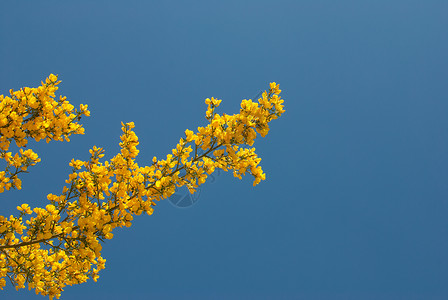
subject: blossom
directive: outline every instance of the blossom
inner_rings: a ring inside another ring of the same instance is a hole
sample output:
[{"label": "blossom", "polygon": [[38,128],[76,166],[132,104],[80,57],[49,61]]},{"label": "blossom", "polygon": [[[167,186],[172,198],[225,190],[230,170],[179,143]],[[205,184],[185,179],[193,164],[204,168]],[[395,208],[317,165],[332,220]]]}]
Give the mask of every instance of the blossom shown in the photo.
[{"label": "blossom", "polygon": [[[278,83],[271,83],[269,91],[264,92],[258,101],[242,100],[239,114],[229,115],[220,115],[215,112],[222,101],[212,97],[205,100],[207,125],[198,128],[196,133],[187,129],[184,136],[165,159],[153,158],[150,165],[140,166],[137,161],[139,140],[134,130],[134,122],[121,123],[120,151],[108,161],[102,161],[105,149],[95,146],[89,150],[90,157],[87,161],[72,159],[69,164],[72,168],[60,193],[47,195],[49,203],[45,208],[36,207],[32,209],[27,203],[16,207],[20,216],[0,217],[0,290],[5,286],[7,276],[17,290],[27,285],[38,294],[59,298],[65,286],[82,283],[91,278],[96,282],[100,270],[104,269],[106,261],[101,255],[103,241],[114,238],[113,231],[117,228],[132,226],[133,216],[145,213],[150,215],[154,212],[157,202],[173,195],[178,188],[186,186],[192,194],[216,170],[232,171],[235,177],[241,179],[243,175],[250,174],[254,177],[253,186],[267,178],[260,165],[261,160],[255,152],[253,145],[258,134],[263,137],[269,132],[269,122],[279,117],[284,111]],[[70,134],[84,134],[84,129],[78,122],[82,116],[90,116],[86,105],[81,104],[78,111],[64,97],[54,100],[59,81],[56,75],[51,74],[39,88],[24,88],[16,92],[10,91],[11,97],[0,96],[0,158],[6,161],[5,171],[0,171],[0,193],[12,188],[19,189],[23,186],[18,175],[41,161],[38,155],[30,149],[23,150],[29,139],[50,141],[54,140],[69,141]],[[13,140],[20,150],[14,154],[9,150]]]}]

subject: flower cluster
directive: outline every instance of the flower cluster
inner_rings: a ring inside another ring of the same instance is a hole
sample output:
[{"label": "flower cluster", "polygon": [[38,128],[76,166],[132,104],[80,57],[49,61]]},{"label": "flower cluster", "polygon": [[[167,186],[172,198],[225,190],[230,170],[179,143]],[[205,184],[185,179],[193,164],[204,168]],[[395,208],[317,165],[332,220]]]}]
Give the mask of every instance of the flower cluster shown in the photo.
[{"label": "flower cluster", "polygon": [[[218,168],[227,171],[232,170],[236,178],[248,173],[254,176],[254,186],[266,178],[259,164],[261,160],[251,147],[257,135],[265,136],[269,130],[268,123],[284,112],[278,84],[270,83],[270,89],[256,102],[243,99],[239,114],[221,116],[215,112],[221,101],[213,98],[204,100],[208,107],[206,112],[207,126],[198,128],[197,133],[187,129],[184,136],[165,159],[154,158],[149,166],[139,166],[136,160],[138,153],[138,138],[133,130],[134,123],[122,123],[121,151],[109,161],[100,162],[104,155],[104,149],[94,146],[90,151],[90,158],[86,161],[72,159],[70,163],[72,169],[60,194],[48,194],[49,204],[44,208],[31,209],[27,203],[17,207],[20,215],[7,218],[0,215],[0,288],[4,287],[7,279],[18,289],[26,287],[34,288],[37,294],[59,298],[65,286],[84,282],[89,278],[97,281],[99,271],[105,267],[105,259],[101,257],[102,244],[105,240],[113,238],[114,229],[120,227],[131,227],[134,215],[152,214],[157,201],[170,197],[178,187],[186,186],[192,194],[197,187],[205,182],[208,176]],[[55,105],[47,100],[53,93],[47,92],[45,100],[24,101],[25,111],[29,110],[36,115],[30,123],[14,123],[22,126],[16,141],[21,146],[25,137],[59,139],[72,133],[82,133],[82,127],[73,121],[82,114],[89,115],[85,105],[78,112],[66,114],[73,108],[65,99]],[[17,157],[10,155],[5,160],[20,169],[23,164],[35,162],[32,152],[23,151]],[[17,94],[16,100],[37,95],[38,90],[28,89]],[[50,77],[45,86],[54,88],[57,83],[55,77]],[[51,116],[46,106],[53,108]]]},{"label": "flower cluster", "polygon": [[[55,100],[55,92],[58,88],[59,81],[56,75],[51,74],[42,85],[37,88],[30,88],[26,87],[16,91],[10,90],[10,96],[0,95],[0,158],[6,162],[5,170],[0,172],[0,193],[12,188],[21,189],[21,181],[17,176],[19,173],[26,172],[29,167],[34,165],[40,161],[39,156],[30,149],[24,150],[28,142],[28,138],[37,141],[44,139],[49,143],[51,140],[68,141],[71,134],[84,134],[84,129],[81,125],[77,123],[83,115],[89,116],[90,112],[87,109],[87,105],[80,105],[80,109],[76,109],[67,101],[65,97],[60,96],[58,101]],[[19,150],[15,153],[9,150],[13,140],[17,146]]]}]

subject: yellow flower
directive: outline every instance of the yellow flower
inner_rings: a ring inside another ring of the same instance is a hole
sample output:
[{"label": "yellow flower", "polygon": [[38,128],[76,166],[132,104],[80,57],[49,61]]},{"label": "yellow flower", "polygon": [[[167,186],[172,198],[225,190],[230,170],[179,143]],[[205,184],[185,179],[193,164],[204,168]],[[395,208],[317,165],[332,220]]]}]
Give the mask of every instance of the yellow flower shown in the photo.
[{"label": "yellow flower", "polygon": [[[4,287],[6,276],[13,279],[13,284],[17,289],[24,288],[26,284],[40,294],[58,298],[65,286],[82,283],[91,278],[97,280],[99,271],[105,268],[105,261],[101,256],[101,241],[114,238],[113,231],[118,227],[130,227],[134,216],[142,213],[153,214],[156,201],[172,196],[179,187],[186,186],[192,194],[217,169],[233,172],[234,176],[240,179],[249,172],[254,178],[254,186],[267,178],[259,164],[261,160],[255,153],[255,148],[244,148],[252,145],[258,134],[265,136],[269,130],[269,122],[277,118],[284,112],[283,101],[279,96],[279,85],[272,81],[269,92],[265,91],[257,103],[250,100],[242,100],[240,114],[220,116],[215,110],[222,101],[212,97],[205,100],[208,125],[199,128],[197,133],[187,129],[184,136],[164,160],[153,157],[151,165],[140,167],[136,161],[139,141],[133,130],[135,123],[121,123],[120,152],[109,161],[101,162],[105,150],[94,145],[90,151],[90,159],[86,161],[72,159],[69,164],[73,169],[66,182],[61,194],[48,194],[47,198],[50,203],[43,208],[37,207],[32,210],[27,203],[17,206],[21,216],[0,217],[0,289]],[[59,83],[57,75],[51,74],[39,88],[24,88],[18,91],[10,91],[11,97],[0,96],[0,157],[6,164],[5,171],[0,171],[0,193],[13,187],[20,189],[22,181],[16,176],[41,160],[31,149],[23,150],[29,139],[69,141],[70,134],[84,134],[84,129],[78,122],[81,115],[90,116],[87,105],[81,104],[78,111],[62,95],[57,102],[54,94]],[[13,140],[19,148],[18,152],[8,151]],[[29,118],[30,114],[36,114],[35,118]]]}]

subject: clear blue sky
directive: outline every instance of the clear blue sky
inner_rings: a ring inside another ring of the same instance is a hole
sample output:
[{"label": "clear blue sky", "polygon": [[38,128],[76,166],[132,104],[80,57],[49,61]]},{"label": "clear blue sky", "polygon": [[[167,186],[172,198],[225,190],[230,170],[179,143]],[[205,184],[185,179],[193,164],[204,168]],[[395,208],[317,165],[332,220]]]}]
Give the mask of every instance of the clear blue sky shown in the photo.
[{"label": "clear blue sky", "polygon": [[[3,1],[0,5],[0,94],[25,86],[36,86],[51,73],[60,74],[60,92],[75,105],[88,104],[92,117],[84,119],[86,135],[73,137],[70,143],[35,144],[31,147],[41,156],[42,162],[23,177],[23,191],[0,194],[1,214],[10,214],[18,203],[44,205],[47,193],[59,193],[70,169],[68,162],[73,158],[88,159],[88,150],[94,145],[106,148],[108,159],[119,150],[120,122],[134,121],[140,141],[139,165],[155,156],[161,157],[170,151],[187,128],[194,129],[205,124],[205,98],[213,96],[223,100],[220,112],[237,113],[241,99],[251,98],[273,81],[280,83],[286,108],[285,115],[273,122],[269,135],[255,144],[268,179],[253,189],[251,177],[240,181],[229,174],[222,174],[203,187],[198,201],[190,208],[176,208],[168,200],[159,204],[154,215],[137,217],[131,228],[117,231],[114,238],[102,247],[107,263],[98,282],[67,287],[61,299],[249,299],[448,299],[448,7],[447,1],[318,1],[25,1]],[[10,285],[0,295],[1,299],[45,299],[27,290],[16,291]]]}]

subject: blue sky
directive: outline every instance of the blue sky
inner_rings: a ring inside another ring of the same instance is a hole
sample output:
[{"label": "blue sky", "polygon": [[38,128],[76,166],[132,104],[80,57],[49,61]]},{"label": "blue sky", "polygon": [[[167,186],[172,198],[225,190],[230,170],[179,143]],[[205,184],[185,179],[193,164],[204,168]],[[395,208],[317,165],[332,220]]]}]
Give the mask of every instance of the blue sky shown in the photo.
[{"label": "blue sky", "polygon": [[[168,201],[160,202],[154,215],[137,217],[131,228],[117,231],[114,238],[103,246],[103,256],[108,260],[99,280],[67,288],[61,299],[243,299],[448,299],[448,121],[446,117],[448,110],[448,5],[446,1],[310,1],[71,1],[2,1],[0,8],[0,94],[25,86],[36,86],[52,72],[62,80],[59,91],[75,105],[88,104],[92,116],[83,120],[87,134],[73,137],[71,143],[33,144],[32,148],[41,156],[42,162],[23,177],[23,190],[0,194],[3,215],[11,214],[19,202],[43,206],[47,194],[60,192],[70,168],[67,163],[73,158],[88,159],[88,150],[95,145],[106,149],[106,158],[112,157],[119,149],[120,122],[135,122],[140,144],[139,165],[167,154],[186,130],[205,125],[205,98],[213,96],[223,100],[219,112],[237,113],[241,100],[253,97],[273,81],[280,83],[287,112],[272,124],[270,133],[255,144],[268,178],[254,189],[251,177],[240,181],[225,173],[217,174],[214,182],[205,184],[195,204],[188,208],[177,208]],[[1,295],[6,299],[44,299],[25,289],[18,292],[8,285]]]}]

